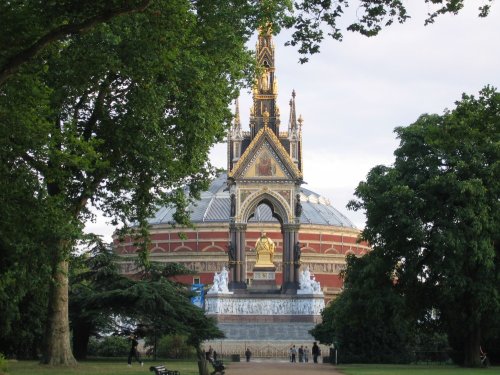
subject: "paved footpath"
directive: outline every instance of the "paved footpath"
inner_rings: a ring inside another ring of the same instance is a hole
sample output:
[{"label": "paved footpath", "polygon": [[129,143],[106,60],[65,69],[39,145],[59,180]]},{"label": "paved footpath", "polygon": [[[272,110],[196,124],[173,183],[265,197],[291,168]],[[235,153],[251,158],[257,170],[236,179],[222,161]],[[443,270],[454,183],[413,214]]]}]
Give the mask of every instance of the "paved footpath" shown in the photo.
[{"label": "paved footpath", "polygon": [[258,374],[267,375],[306,375],[310,374],[319,375],[341,375],[340,372],[336,371],[334,366],[329,364],[300,363],[291,363],[287,361],[276,361],[253,359],[249,362],[228,362],[226,365],[226,375],[254,375]]}]

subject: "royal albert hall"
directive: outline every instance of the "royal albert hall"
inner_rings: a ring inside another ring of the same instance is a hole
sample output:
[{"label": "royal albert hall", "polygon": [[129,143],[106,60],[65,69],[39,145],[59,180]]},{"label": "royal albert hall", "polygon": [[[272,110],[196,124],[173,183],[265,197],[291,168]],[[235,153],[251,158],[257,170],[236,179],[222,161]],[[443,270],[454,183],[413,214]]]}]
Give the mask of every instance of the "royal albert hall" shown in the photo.
[{"label": "royal albert hall", "polygon": [[[244,293],[247,288],[252,285],[256,243],[263,232],[276,244],[274,263],[276,267],[275,281],[282,293],[292,294],[297,291],[299,273],[307,267],[320,283],[326,301],[332,300],[342,287],[341,272],[348,254],[362,255],[369,251],[368,243],[358,241],[360,232],[349,219],[332,206],[330,200],[303,187],[302,152],[302,117],[296,118],[295,92],[292,93],[286,130],[281,130],[280,110],[276,102],[278,89],[275,74],[274,44],[270,32],[260,31],[256,48],[257,59],[263,70],[253,89],[253,105],[250,112],[249,131],[242,131],[237,105],[234,121],[227,138],[227,172],[219,174],[212,182],[209,189],[201,194],[201,199],[188,207],[194,229],[172,227],[174,207],[162,207],[149,221],[151,228],[151,259],[162,263],[177,262],[197,273],[193,275],[178,277],[178,280],[189,284],[211,284],[215,273],[226,267],[229,271],[229,286],[231,290]],[[119,242],[115,237],[115,251],[125,259],[120,263],[124,274],[134,274],[135,247],[130,239]]]}]

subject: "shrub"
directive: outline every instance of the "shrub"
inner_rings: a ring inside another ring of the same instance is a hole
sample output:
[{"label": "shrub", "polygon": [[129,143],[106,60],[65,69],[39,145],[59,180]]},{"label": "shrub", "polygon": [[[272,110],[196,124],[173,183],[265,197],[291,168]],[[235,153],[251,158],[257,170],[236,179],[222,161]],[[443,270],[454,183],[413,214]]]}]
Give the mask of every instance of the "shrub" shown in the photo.
[{"label": "shrub", "polygon": [[167,335],[160,338],[157,345],[157,356],[175,359],[182,358],[186,358],[190,357],[194,355],[194,348],[186,344],[186,337],[181,335]]},{"label": "shrub", "polygon": [[130,348],[130,344],[126,338],[117,336],[110,336],[102,339],[90,339],[88,347],[88,353],[89,355],[105,357],[120,357],[127,356],[129,352]]}]

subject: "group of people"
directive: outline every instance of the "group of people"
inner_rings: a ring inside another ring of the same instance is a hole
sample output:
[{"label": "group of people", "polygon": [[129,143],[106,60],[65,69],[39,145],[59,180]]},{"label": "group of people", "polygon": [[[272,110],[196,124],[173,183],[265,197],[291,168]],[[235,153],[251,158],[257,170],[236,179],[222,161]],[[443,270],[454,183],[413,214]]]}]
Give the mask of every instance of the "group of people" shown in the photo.
[{"label": "group of people", "polygon": [[[292,345],[289,350],[289,356],[290,362],[297,362],[297,356],[298,358],[298,362],[309,362],[309,356],[310,352],[308,347],[302,345],[297,349],[295,345]],[[314,363],[318,363],[318,358],[321,354],[321,351],[319,347],[316,342],[314,342],[311,351],[313,358]]]},{"label": "group of people", "polygon": [[217,355],[218,355],[216,351],[210,346],[207,352],[206,353],[206,359],[211,362],[216,361],[217,359]]}]

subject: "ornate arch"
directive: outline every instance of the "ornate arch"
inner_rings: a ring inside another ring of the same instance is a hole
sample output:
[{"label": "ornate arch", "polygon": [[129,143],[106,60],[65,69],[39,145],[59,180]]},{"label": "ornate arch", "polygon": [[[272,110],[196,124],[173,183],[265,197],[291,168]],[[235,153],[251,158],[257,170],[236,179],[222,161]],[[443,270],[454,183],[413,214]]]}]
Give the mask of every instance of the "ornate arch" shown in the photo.
[{"label": "ornate arch", "polygon": [[292,217],[290,208],[288,202],[280,195],[274,192],[267,190],[261,190],[251,195],[245,200],[240,209],[240,219],[246,223],[252,216],[259,205],[263,203],[267,204],[271,209],[273,217],[277,218],[281,225],[292,222]]}]

